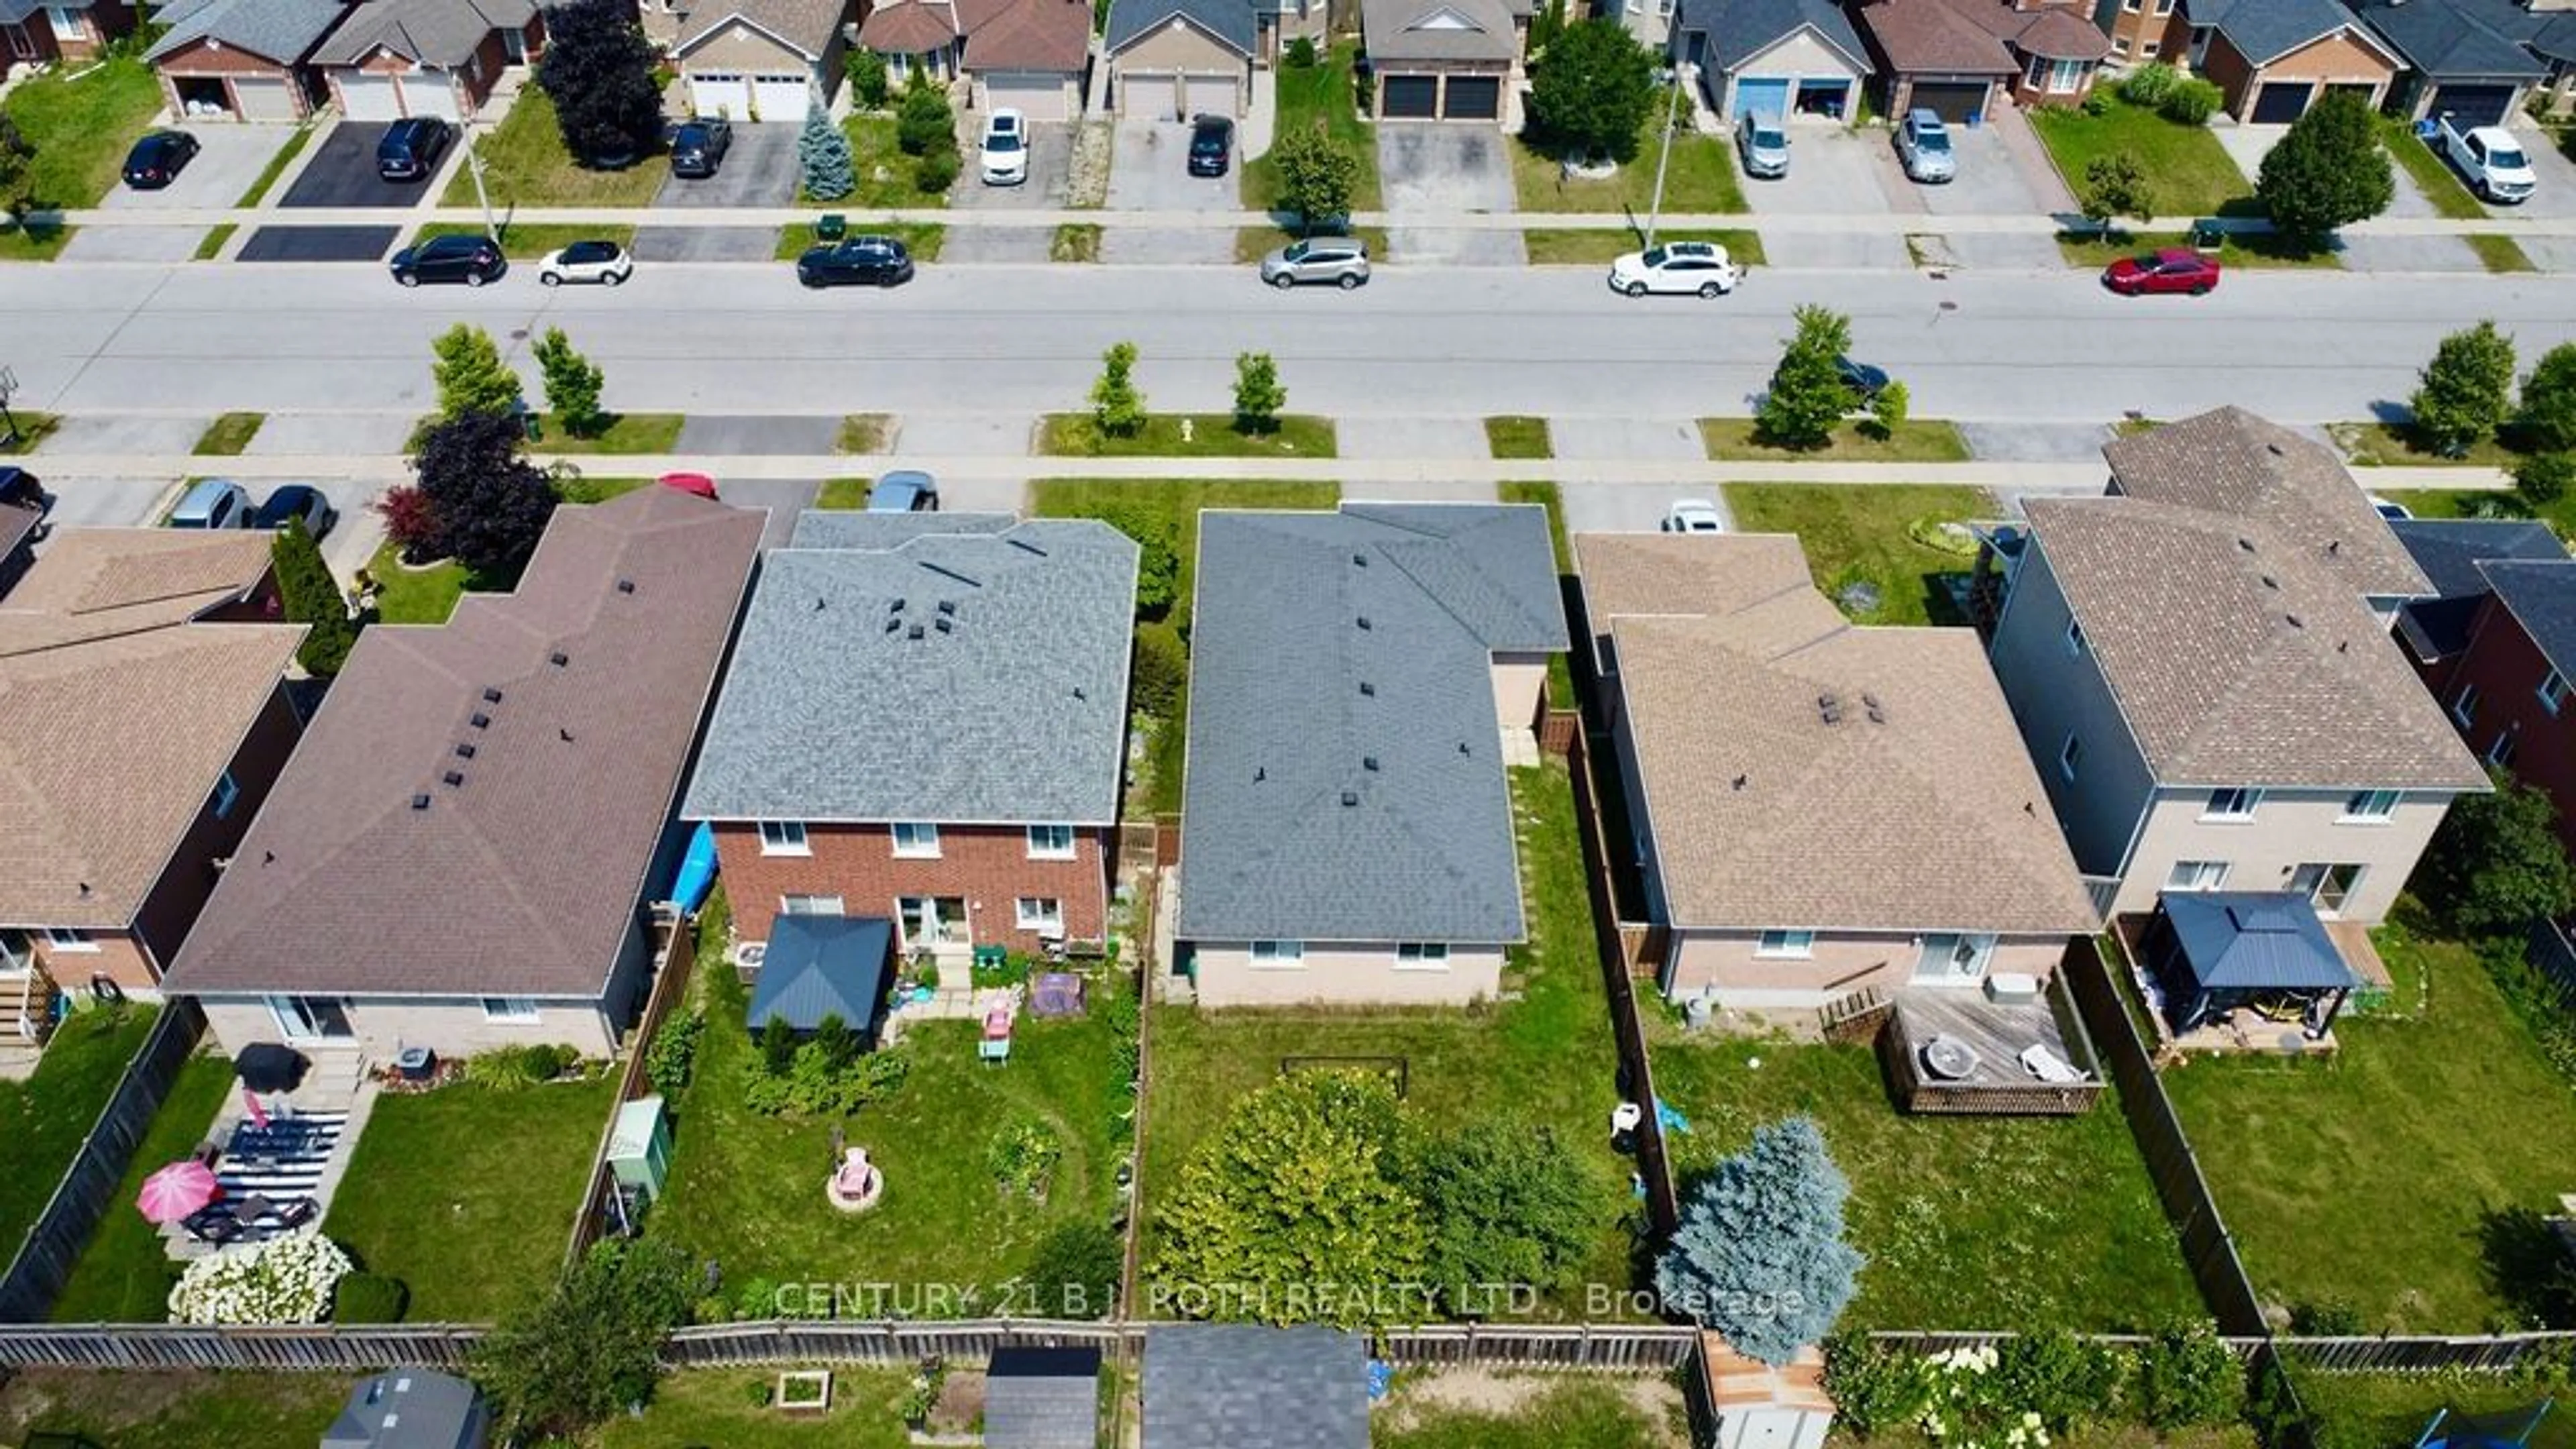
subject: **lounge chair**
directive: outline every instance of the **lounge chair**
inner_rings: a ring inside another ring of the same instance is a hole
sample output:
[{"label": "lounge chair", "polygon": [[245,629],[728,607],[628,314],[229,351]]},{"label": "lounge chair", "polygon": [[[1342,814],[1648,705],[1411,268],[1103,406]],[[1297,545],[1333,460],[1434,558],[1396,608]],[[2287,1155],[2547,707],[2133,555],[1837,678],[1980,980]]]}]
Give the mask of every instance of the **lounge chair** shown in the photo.
[{"label": "lounge chair", "polygon": [[211,1205],[181,1220],[180,1225],[188,1235],[198,1241],[219,1246],[238,1238],[245,1228],[229,1207]]}]

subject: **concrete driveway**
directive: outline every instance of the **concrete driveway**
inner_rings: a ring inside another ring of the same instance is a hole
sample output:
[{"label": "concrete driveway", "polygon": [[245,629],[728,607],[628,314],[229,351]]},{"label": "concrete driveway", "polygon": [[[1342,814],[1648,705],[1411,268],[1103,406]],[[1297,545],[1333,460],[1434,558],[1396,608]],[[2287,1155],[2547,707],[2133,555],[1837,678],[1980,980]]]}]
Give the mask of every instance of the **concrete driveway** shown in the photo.
[{"label": "concrete driveway", "polygon": [[631,250],[636,260],[644,262],[745,262],[773,260],[777,236],[771,228],[756,226],[670,226],[648,225],[638,227]]},{"label": "concrete driveway", "polygon": [[1840,126],[1792,124],[1789,128],[1791,162],[1787,175],[1776,179],[1743,178],[1741,184],[1749,208],[1754,214],[1827,215],[1884,214],[1890,206],[1871,152],[1886,145],[1883,135],[1873,130],[1854,131]]},{"label": "concrete driveway", "polygon": [[230,208],[239,203],[296,129],[283,124],[225,124],[182,127],[199,142],[199,152],[169,185],[157,191],[135,191],[120,183],[101,200],[102,209],[201,208]]},{"label": "concrete driveway", "polygon": [[2546,134],[2526,127],[2515,127],[2515,135],[2523,142],[2536,178],[2535,194],[2519,206],[2488,208],[2491,214],[2499,216],[2524,215],[2555,218],[2576,216],[2576,165]]},{"label": "concrete driveway", "polygon": [[1994,123],[1975,127],[1953,126],[1950,133],[1957,156],[1957,174],[1951,182],[1927,186],[1905,178],[1889,132],[1883,143],[1884,177],[1892,178],[1892,185],[1909,189],[1921,200],[1923,210],[1933,215],[2041,214],[2054,210],[2032,185],[2000,133],[2005,121],[2001,116]]},{"label": "concrete driveway", "polygon": [[1409,224],[1406,218],[1452,216],[1463,213],[1510,214],[1517,211],[1509,148],[1514,143],[1493,127],[1468,124],[1380,123],[1377,146],[1385,209],[1391,216],[1387,243],[1391,261],[1454,266],[1524,266],[1527,259],[1519,232],[1474,231]]},{"label": "concrete driveway", "polygon": [[1714,484],[1665,485],[1589,483],[1573,483],[1560,486],[1566,532],[1657,532],[1673,503],[1686,498],[1713,503],[1732,527],[1733,519],[1722,487]]},{"label": "concrete driveway", "polygon": [[380,262],[392,248],[401,228],[390,226],[267,226],[259,228],[240,246],[235,259],[244,262]]},{"label": "concrete driveway", "polygon": [[67,478],[47,471],[42,463],[43,447],[34,466],[57,501],[47,515],[48,527],[57,533],[63,528],[148,526],[155,522],[162,498],[175,492],[177,481],[167,478]]},{"label": "concrete driveway", "polygon": [[[1106,204],[1110,210],[1161,212],[1235,212],[1240,210],[1239,162],[1221,178],[1194,177],[1187,173],[1186,158],[1190,127],[1182,123],[1122,120],[1116,126],[1112,167]],[[1100,256],[1105,263],[1230,264],[1234,261],[1234,231],[1222,226],[1159,228],[1125,227],[1104,229]]]},{"label": "concrete driveway", "polygon": [[[436,197],[438,176],[411,182],[388,182],[377,174],[375,152],[390,124],[343,122],[332,127],[314,146],[314,154],[278,204],[290,208],[414,207]],[[454,160],[461,142],[452,140],[436,170],[442,174]]]},{"label": "concrete driveway", "polygon": [[[962,140],[967,168],[949,194],[950,210],[1004,213],[1063,207],[1068,193],[1075,128],[1068,123],[1030,122],[1027,180],[1015,186],[990,186],[981,181],[976,160],[981,124],[978,116],[969,136]],[[939,259],[944,263],[1044,264],[1052,260],[1053,227],[964,225],[948,228]]]},{"label": "concrete driveway", "polygon": [[742,207],[751,208],[793,207],[800,179],[796,147],[800,125],[739,123],[733,126],[730,147],[715,176],[691,180],[667,174],[667,160],[651,162],[666,167],[666,179],[654,198],[656,208]]}]

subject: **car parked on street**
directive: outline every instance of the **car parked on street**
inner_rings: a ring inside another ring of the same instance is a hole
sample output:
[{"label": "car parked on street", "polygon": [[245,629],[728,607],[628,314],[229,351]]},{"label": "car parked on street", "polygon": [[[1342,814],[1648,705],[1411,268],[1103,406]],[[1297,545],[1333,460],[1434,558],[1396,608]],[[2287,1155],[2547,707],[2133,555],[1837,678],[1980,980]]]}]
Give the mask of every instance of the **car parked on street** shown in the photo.
[{"label": "car parked on street", "polygon": [[903,242],[888,236],[866,235],[811,247],[796,261],[799,282],[809,288],[849,285],[897,286],[913,278],[915,267]]},{"label": "car parked on street", "polygon": [[382,179],[395,182],[424,180],[434,172],[439,159],[452,138],[453,128],[447,121],[432,117],[411,117],[391,124],[377,147],[377,170]]},{"label": "car parked on street", "polygon": [[1883,369],[1873,365],[1858,362],[1845,354],[1835,358],[1836,371],[1853,396],[1857,406],[1865,407],[1871,404],[1890,383],[1890,375]]},{"label": "car parked on street", "polygon": [[337,512],[319,488],[303,484],[288,484],[273,490],[252,516],[250,527],[266,530],[283,530],[290,522],[301,521],[308,535],[317,540],[325,536],[336,523]]},{"label": "car parked on street", "polygon": [[1956,179],[1957,159],[1946,125],[1933,110],[1916,107],[1907,113],[1896,132],[1895,145],[1906,175],[1917,183],[1942,184]]},{"label": "car parked on street", "polygon": [[1750,177],[1774,179],[1786,176],[1790,162],[1789,142],[1785,129],[1778,117],[1747,110],[1740,114],[1736,131],[1737,147],[1745,173]]},{"label": "car parked on street", "polygon": [[165,526],[176,529],[213,530],[250,527],[254,511],[249,495],[239,483],[224,479],[208,478],[191,485],[165,520]]},{"label": "car parked on street", "polygon": [[1713,501],[1705,499],[1683,499],[1673,502],[1660,526],[1662,531],[1689,534],[1721,534],[1727,531],[1723,513]]},{"label": "car parked on street", "polygon": [[1633,298],[1653,293],[1691,294],[1711,299],[1733,291],[1741,276],[1724,247],[1711,242],[1678,241],[1616,258],[1608,278],[1611,289]]},{"label": "car parked on street", "polygon": [[704,179],[716,175],[730,147],[732,131],[729,121],[721,118],[686,121],[673,132],[670,147],[672,175],[684,179]]},{"label": "car parked on street", "polygon": [[2206,294],[2218,284],[2222,268],[2218,259],[2191,249],[2169,248],[2148,254],[2119,259],[2106,268],[2102,280],[2107,289],[2122,295],[2181,293],[2197,296]]},{"label": "car parked on street", "polygon": [[199,150],[199,144],[191,134],[179,131],[162,130],[149,133],[137,141],[127,155],[122,172],[124,183],[133,190],[158,190],[170,184]]},{"label": "car parked on street", "polygon": [[1187,159],[1188,174],[1201,177],[1223,177],[1230,167],[1235,124],[1229,118],[1211,115],[1199,115],[1193,121]]},{"label": "car parked on street", "polygon": [[397,252],[388,264],[393,278],[408,288],[427,283],[460,283],[476,288],[503,275],[508,266],[500,247],[486,236],[471,234],[452,234],[436,237]]},{"label": "car parked on street", "polygon": [[613,287],[621,284],[632,275],[633,259],[619,243],[605,239],[580,241],[547,254],[539,262],[539,280],[543,285],[554,286],[569,282],[598,284]]},{"label": "car parked on street", "polygon": [[867,512],[934,512],[939,510],[939,497],[935,480],[931,474],[916,470],[895,470],[882,475],[871,487],[866,504]]},{"label": "car parked on street", "polygon": [[1263,282],[1284,290],[1303,284],[1330,283],[1348,291],[1366,283],[1370,277],[1370,261],[1364,244],[1357,239],[1344,237],[1304,239],[1268,253],[1258,267]]},{"label": "car parked on street", "polygon": [[1027,123],[1024,113],[1014,108],[999,108],[987,115],[979,151],[979,168],[981,179],[988,186],[1015,186],[1024,183],[1028,176],[1028,146]]}]

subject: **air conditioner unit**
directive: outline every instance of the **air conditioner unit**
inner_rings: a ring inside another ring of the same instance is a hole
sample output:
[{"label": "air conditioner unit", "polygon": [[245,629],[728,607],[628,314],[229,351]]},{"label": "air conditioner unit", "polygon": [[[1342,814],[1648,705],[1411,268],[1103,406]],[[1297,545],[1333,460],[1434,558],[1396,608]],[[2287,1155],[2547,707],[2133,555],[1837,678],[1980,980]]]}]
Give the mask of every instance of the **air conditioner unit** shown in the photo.
[{"label": "air conditioner unit", "polygon": [[1985,990],[1989,999],[1999,1004],[2028,1004],[2038,1000],[2042,991],[2038,978],[2026,973],[2003,972],[1990,974],[1985,981]]}]

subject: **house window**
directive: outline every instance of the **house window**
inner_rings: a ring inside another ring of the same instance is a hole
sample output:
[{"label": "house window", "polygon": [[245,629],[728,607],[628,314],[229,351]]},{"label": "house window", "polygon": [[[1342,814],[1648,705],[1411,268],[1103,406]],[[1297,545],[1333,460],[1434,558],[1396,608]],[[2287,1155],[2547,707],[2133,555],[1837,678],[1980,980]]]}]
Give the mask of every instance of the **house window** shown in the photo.
[{"label": "house window", "polygon": [[1814,932],[1805,930],[1774,930],[1761,933],[1754,952],[1756,958],[1806,959],[1812,956]]},{"label": "house window", "polygon": [[2160,50],[2160,42],[2150,40],[2142,43],[2140,50],[2141,58],[2153,58],[2157,56]]},{"label": "house window", "polygon": [[2311,898],[2321,916],[2332,918],[2338,916],[2365,873],[2365,868],[2357,864],[2308,863],[2297,866],[2293,871],[2289,890]]},{"label": "house window", "polygon": [[1300,941],[1253,941],[1250,946],[1250,961],[1253,966],[1268,968],[1296,968],[1302,966],[1303,949]]},{"label": "house window", "polygon": [[2125,58],[2131,51],[2131,39],[2125,35],[2112,37],[2112,55],[2116,58]]},{"label": "house window", "polygon": [[1399,969],[1445,969],[1449,952],[1448,944],[1439,942],[1405,942],[1397,946],[1397,964]]},{"label": "house window", "polygon": [[806,826],[802,821],[764,821],[759,823],[763,855],[810,855]]},{"label": "house window", "polygon": [[2165,889],[2169,891],[2215,891],[2223,888],[2230,869],[2228,861],[2176,861],[2169,873]]},{"label": "house window", "polygon": [[2208,802],[2200,818],[2205,821],[2249,821],[2253,819],[2262,796],[2261,790],[2245,787],[2215,789],[2210,793]]},{"label": "house window", "polygon": [[2568,681],[2553,667],[2547,673],[2536,692],[2539,700],[2550,713],[2557,714],[2568,692]]},{"label": "house window", "polygon": [[2174,7],[2174,0],[2155,0],[2154,15],[2161,17],[2170,15]]},{"label": "house window", "polygon": [[839,916],[845,914],[843,897],[836,895],[790,894],[781,896],[780,913],[790,915],[806,915]]},{"label": "house window", "polygon": [[1016,921],[1019,929],[1059,935],[1063,932],[1063,915],[1061,901],[1056,898],[1033,898],[1023,897],[1016,900]]},{"label": "house window", "polygon": [[2341,819],[2348,822],[2384,822],[2390,819],[2400,798],[2400,792],[2392,790],[2369,790],[2354,793],[2348,799]]},{"label": "house window", "polygon": [[2129,14],[2139,13],[2140,5],[2140,0],[2122,0],[2122,12]]},{"label": "house window", "polygon": [[58,953],[96,953],[102,948],[82,931],[47,927],[40,931],[50,951]]},{"label": "house window", "polygon": [[533,1024],[540,1020],[540,1013],[534,999],[517,997],[486,997],[480,1000],[484,1020],[492,1023]]},{"label": "house window", "polygon": [[212,797],[212,811],[216,819],[226,819],[237,804],[240,792],[237,784],[228,770],[220,775]]},{"label": "house window", "polygon": [[2076,779],[2083,752],[2082,744],[2079,737],[2070,732],[2065,738],[2058,759],[2058,767],[2063,778],[2070,783]]},{"label": "house window", "polygon": [[897,822],[892,825],[893,853],[898,858],[938,858],[941,854],[938,829],[934,823]]},{"label": "house window", "polygon": [[1037,825],[1026,828],[1027,854],[1030,859],[1067,860],[1075,857],[1074,834],[1071,825]]},{"label": "house window", "polygon": [[2070,653],[2081,655],[2086,649],[2086,639],[2079,621],[2070,617],[2067,627],[2066,640]]},{"label": "house window", "polygon": [[2517,752],[2517,743],[2514,735],[2509,731],[2500,731],[2495,737],[2485,754],[2486,763],[2498,768],[2510,768]]},{"label": "house window", "polygon": [[2052,94],[2067,94],[2079,89],[2089,69],[2089,63],[2078,60],[2054,60],[2033,56],[2027,74],[2027,84],[2034,89],[2040,89]]},{"label": "house window", "polygon": [[53,33],[58,40],[79,41],[87,38],[87,29],[83,12],[76,8],[65,6],[48,6],[47,13]]},{"label": "house window", "polygon": [[2468,728],[2473,724],[2479,693],[2475,683],[2464,683],[2450,705],[2450,715],[2461,728]]}]

